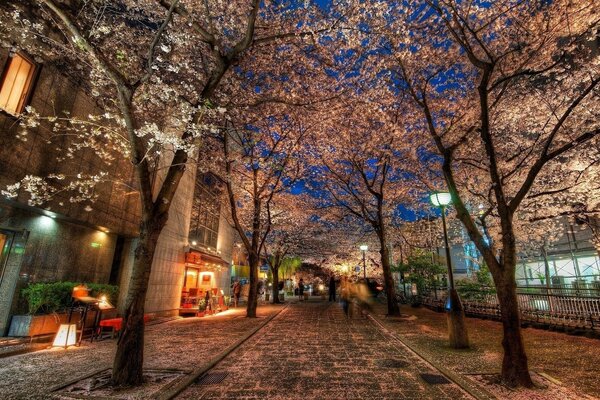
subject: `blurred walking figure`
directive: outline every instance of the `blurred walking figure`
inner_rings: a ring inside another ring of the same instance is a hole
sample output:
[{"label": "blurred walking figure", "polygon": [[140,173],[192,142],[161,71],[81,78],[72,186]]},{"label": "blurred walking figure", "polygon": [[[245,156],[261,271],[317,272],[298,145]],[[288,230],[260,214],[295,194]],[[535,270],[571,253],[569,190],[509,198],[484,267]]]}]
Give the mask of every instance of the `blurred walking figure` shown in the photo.
[{"label": "blurred walking figure", "polygon": [[234,303],[234,307],[238,307],[239,300],[241,293],[242,286],[238,279],[236,280],[233,286]]},{"label": "blurred walking figure", "polygon": [[349,312],[350,290],[350,284],[346,276],[345,275],[342,279],[341,284],[341,301],[344,313],[347,317],[349,316]]},{"label": "blurred walking figure", "polygon": [[358,282],[354,284],[353,292],[354,302],[358,310],[362,315],[366,317],[367,313],[372,310],[372,302],[373,298],[365,280],[361,279]]},{"label": "blurred walking figure", "polygon": [[304,289],[305,291],[304,282],[302,278],[301,278],[299,282],[298,287],[299,300],[302,301],[303,301],[304,295]]},{"label": "blurred walking figure", "polygon": [[329,293],[329,300],[327,301],[331,301],[335,302],[336,300],[336,283],[334,275],[331,275],[329,282],[329,289],[328,287]]}]

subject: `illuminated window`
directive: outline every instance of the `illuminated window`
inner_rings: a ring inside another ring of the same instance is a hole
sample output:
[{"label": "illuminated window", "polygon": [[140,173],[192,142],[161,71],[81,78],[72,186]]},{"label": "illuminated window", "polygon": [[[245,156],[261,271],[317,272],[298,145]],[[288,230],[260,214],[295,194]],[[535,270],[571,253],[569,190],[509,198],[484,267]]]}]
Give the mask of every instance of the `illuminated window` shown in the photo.
[{"label": "illuminated window", "polygon": [[35,69],[34,63],[19,54],[15,54],[11,59],[10,57],[3,75],[0,91],[0,108],[11,114],[18,114],[22,112],[26,104],[27,96],[31,88]]},{"label": "illuminated window", "polygon": [[193,241],[204,246],[217,248],[220,213],[220,203],[221,189],[218,181],[216,177],[209,173],[198,175],[196,182],[194,200],[192,208],[189,238]]}]

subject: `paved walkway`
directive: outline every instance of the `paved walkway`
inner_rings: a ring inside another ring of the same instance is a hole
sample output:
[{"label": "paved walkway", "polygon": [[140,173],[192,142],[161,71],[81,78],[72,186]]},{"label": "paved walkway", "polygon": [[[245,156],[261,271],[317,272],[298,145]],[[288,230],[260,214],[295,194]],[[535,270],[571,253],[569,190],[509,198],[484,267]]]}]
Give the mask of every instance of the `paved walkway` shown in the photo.
[{"label": "paved walkway", "polygon": [[[190,371],[200,366],[212,357],[222,351],[264,321],[264,317],[281,310],[282,306],[264,305],[257,310],[260,318],[252,319],[245,318],[245,309],[239,308],[208,317],[179,319],[160,324],[147,326],[146,333],[145,360],[144,364],[146,368],[171,369]],[[84,339],[81,347],[55,348],[3,358],[0,358],[0,399],[51,399],[51,389],[98,370],[110,368],[116,347],[116,340],[106,340],[91,343]]]},{"label": "paved walkway", "polygon": [[312,302],[292,304],[255,335],[211,370],[208,374],[227,373],[225,379],[215,384],[194,384],[180,394],[179,399],[424,399],[456,399],[471,398],[453,383],[431,385],[425,382],[419,374],[440,374],[419,358],[403,347],[385,337],[369,320],[362,318],[346,319],[338,303]]}]

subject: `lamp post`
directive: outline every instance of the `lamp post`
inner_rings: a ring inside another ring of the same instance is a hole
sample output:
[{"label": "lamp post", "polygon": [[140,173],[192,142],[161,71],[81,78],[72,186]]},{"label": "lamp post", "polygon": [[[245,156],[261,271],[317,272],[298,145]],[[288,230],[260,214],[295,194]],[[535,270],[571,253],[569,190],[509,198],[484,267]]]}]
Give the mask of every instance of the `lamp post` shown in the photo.
[{"label": "lamp post", "polygon": [[439,207],[441,211],[448,273],[448,295],[445,304],[449,334],[449,341],[452,348],[469,348],[469,343],[467,329],[466,327],[464,309],[457,291],[454,284],[453,272],[450,249],[447,232],[445,213],[446,207],[451,203],[452,199],[450,193],[444,192],[435,192],[430,195],[430,200],[434,206]]},{"label": "lamp post", "polygon": [[359,247],[362,252],[363,262],[363,274],[366,281],[366,252],[368,249],[368,245],[364,244],[363,244]]}]

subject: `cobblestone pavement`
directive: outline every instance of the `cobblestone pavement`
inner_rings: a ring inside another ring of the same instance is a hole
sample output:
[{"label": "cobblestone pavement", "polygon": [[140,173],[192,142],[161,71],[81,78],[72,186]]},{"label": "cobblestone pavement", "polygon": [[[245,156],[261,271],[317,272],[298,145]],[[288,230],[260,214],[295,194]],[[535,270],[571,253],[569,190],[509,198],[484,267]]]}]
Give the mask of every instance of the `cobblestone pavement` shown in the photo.
[{"label": "cobblestone pavement", "polygon": [[[283,306],[263,305],[257,310],[260,318],[250,319],[244,318],[246,309],[240,308],[208,317],[179,319],[155,325],[150,325],[146,327],[145,368],[191,370],[199,367],[209,359],[235,342],[241,337],[264,321],[264,317],[280,310]],[[85,339],[80,347],[71,347],[67,349],[55,348],[0,359],[0,399],[46,399],[51,398],[49,391],[55,386],[60,385],[97,370],[110,367],[116,347],[116,340],[107,340],[91,343]]]},{"label": "cobblestone pavement", "polygon": [[208,374],[227,373],[225,379],[215,384],[194,384],[180,394],[179,399],[369,399],[457,399],[470,397],[453,383],[432,385],[425,382],[419,374],[440,374],[405,348],[386,338],[369,320],[362,318],[346,319],[338,303],[312,302],[292,304],[254,336],[218,364]]}]

